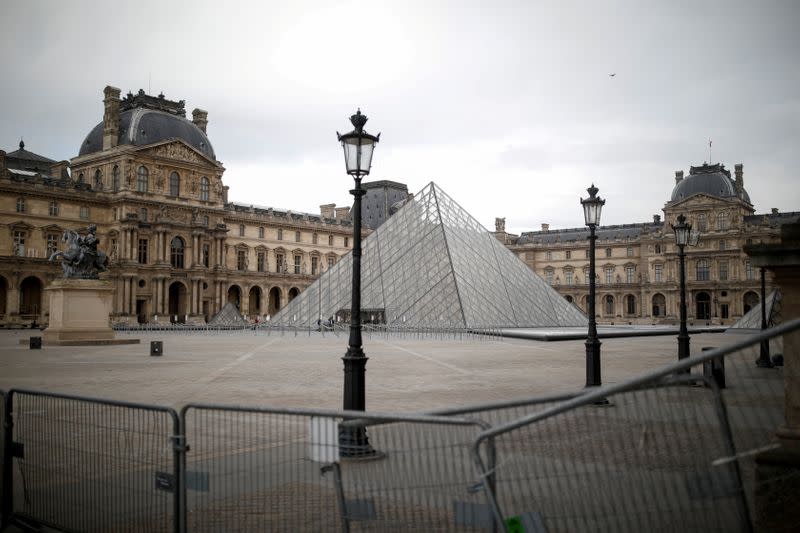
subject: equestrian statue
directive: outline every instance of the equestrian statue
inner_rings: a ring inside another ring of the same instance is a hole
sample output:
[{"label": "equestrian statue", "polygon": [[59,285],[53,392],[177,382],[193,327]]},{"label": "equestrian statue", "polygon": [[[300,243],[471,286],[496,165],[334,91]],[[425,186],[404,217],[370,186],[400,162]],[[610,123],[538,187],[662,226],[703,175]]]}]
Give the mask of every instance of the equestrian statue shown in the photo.
[{"label": "equestrian statue", "polygon": [[96,235],[96,225],[90,224],[87,228],[87,234],[83,236],[72,230],[66,230],[62,237],[62,241],[67,242],[67,249],[63,251],[57,251],[50,256],[49,260],[53,261],[60,258],[65,278],[92,279],[99,279],[99,273],[106,271],[109,261],[105,253],[98,249],[98,239]]}]

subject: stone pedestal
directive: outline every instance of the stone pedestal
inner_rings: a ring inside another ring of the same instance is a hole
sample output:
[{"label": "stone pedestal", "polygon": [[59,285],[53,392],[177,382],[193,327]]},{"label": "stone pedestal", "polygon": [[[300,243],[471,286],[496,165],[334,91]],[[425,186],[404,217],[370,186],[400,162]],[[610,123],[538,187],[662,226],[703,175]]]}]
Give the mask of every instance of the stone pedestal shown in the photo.
[{"label": "stone pedestal", "polygon": [[50,305],[49,326],[43,333],[45,345],[62,344],[74,344],[84,342],[112,341],[116,335],[110,326],[109,317],[112,310],[113,287],[109,281],[93,279],[58,279],[45,289],[50,295]]}]

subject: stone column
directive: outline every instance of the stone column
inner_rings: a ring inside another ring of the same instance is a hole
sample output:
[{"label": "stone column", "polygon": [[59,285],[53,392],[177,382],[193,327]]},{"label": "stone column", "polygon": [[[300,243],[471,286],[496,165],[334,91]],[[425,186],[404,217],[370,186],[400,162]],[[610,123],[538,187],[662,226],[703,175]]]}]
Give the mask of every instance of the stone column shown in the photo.
[{"label": "stone column", "polygon": [[[152,280],[151,291],[153,296],[152,299],[152,305],[151,314],[159,315],[159,301],[160,301],[158,289],[159,285],[159,279],[154,277]],[[148,317],[148,322],[151,318],[153,317]]]},{"label": "stone column", "polygon": [[137,281],[135,277],[131,277],[130,282],[131,289],[130,290],[130,314],[136,316],[136,303],[137,285]]},{"label": "stone column", "polygon": [[[779,448],[760,453],[756,458],[755,530],[762,531],[792,530],[800,521],[800,507],[796,503],[800,488],[800,330],[783,335],[784,375],[784,404],[785,424],[777,428],[776,434],[780,443]],[[764,267],[774,274],[774,280],[781,293],[781,313],[784,321],[800,318],[800,219],[797,223],[783,225],[781,229],[781,243],[775,244],[745,245],[742,250],[751,257],[754,268]],[[754,372],[775,372],[769,368],[759,369]]]}]

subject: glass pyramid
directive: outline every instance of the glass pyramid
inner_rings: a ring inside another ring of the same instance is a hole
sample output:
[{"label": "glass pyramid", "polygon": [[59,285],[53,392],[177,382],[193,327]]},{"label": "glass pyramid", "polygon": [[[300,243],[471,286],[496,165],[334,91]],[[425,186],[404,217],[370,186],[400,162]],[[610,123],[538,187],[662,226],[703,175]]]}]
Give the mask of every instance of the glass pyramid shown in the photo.
[{"label": "glass pyramid", "polygon": [[[781,293],[777,290],[773,290],[765,300],[765,307],[767,322],[767,327],[771,327],[781,323]],[[759,301],[759,304],[755,306],[733,325],[729,328],[736,329],[761,329],[761,305]]]},{"label": "glass pyramid", "polygon": [[[587,318],[579,309],[565,300],[541,278],[532,271],[434,183],[430,183],[362,242],[362,319],[399,327],[447,326],[469,328],[586,326]],[[315,326],[317,322],[342,317],[348,321],[351,299],[352,255],[346,255],[309,287],[274,316],[271,323],[281,325]]]}]

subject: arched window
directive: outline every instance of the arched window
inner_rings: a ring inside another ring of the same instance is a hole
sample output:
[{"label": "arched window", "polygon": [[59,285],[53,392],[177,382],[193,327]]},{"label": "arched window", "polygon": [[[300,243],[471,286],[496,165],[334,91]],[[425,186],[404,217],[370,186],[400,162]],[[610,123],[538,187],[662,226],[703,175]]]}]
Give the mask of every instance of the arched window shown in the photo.
[{"label": "arched window", "polygon": [[720,212],[717,217],[717,230],[722,231],[729,229],[729,220],[727,212]]},{"label": "arched window", "polygon": [[18,197],[16,203],[16,212],[19,213],[24,213],[26,209],[26,203],[24,198],[20,197]]},{"label": "arched window", "polygon": [[703,213],[702,213],[697,216],[697,230],[701,232],[703,232],[707,231],[707,219],[705,214]]},{"label": "arched window", "polygon": [[636,299],[634,295],[625,295],[625,299],[626,313],[628,315],[636,315]]},{"label": "arched window", "polygon": [[664,295],[658,293],[652,296],[652,315],[655,317],[664,316],[666,313],[666,301]]},{"label": "arched window", "polygon": [[53,200],[52,200],[49,205],[49,215],[52,216],[58,216],[59,214],[59,205],[57,201]]},{"label": "arched window", "polygon": [[614,314],[614,297],[611,295],[607,295],[604,300],[605,302],[605,314],[608,316],[613,316]]},{"label": "arched window", "polygon": [[145,166],[140,166],[137,171],[137,192],[148,192],[149,184],[149,172]]},{"label": "arched window", "polygon": [[180,269],[184,268],[184,256],[185,244],[182,238],[177,236],[172,239],[170,247],[171,266],[174,268],[178,268]]},{"label": "arched window", "polygon": [[77,182],[80,184],[83,184],[85,180],[84,175],[83,173],[79,173]]},{"label": "arched window", "polygon": [[696,264],[696,281],[705,281],[709,280],[709,265],[708,261],[704,259],[699,259]]},{"label": "arched window", "polygon": [[176,197],[180,195],[180,178],[177,172],[171,172],[169,180],[169,192],[170,196]]},{"label": "arched window", "polygon": [[119,167],[115,164],[112,171],[112,188],[113,192],[118,192],[120,188],[120,172]]},{"label": "arched window", "polygon": [[200,181],[200,200],[205,201],[209,201],[209,181],[207,177],[202,177]]}]

